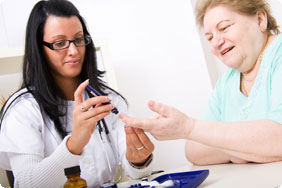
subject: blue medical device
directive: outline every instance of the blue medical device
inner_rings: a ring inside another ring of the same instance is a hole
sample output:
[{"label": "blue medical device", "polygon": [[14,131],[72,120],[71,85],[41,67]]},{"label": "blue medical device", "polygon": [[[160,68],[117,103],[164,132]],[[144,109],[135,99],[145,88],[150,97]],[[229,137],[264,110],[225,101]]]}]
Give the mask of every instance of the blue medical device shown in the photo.
[{"label": "blue medical device", "polygon": [[[169,180],[172,180],[174,185],[166,187],[167,188],[195,188],[199,186],[207,177],[209,175],[209,171],[210,170],[206,169],[205,170],[191,171],[175,173],[171,173],[162,175],[155,178],[151,181],[156,181],[161,184]],[[130,186],[129,188],[138,188],[151,187],[148,185],[141,185],[141,183],[137,184],[135,184]],[[152,186],[152,188],[154,187],[156,186]]]}]

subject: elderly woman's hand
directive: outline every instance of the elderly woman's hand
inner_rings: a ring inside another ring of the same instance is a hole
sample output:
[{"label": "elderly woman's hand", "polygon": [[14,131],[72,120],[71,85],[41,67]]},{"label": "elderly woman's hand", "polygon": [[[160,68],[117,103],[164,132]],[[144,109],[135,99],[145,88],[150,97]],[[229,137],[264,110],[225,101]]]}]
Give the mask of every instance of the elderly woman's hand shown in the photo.
[{"label": "elderly woman's hand", "polygon": [[187,139],[190,133],[194,126],[194,120],[188,117],[188,116],[176,109],[160,103],[152,101],[149,101],[148,105],[151,110],[159,114],[157,117],[150,119],[138,119],[122,114],[118,117],[127,125],[133,127],[142,129],[147,132],[153,135],[156,139],[160,140],[181,139]]},{"label": "elderly woman's hand", "polygon": [[148,158],[152,153],[154,149],[154,145],[153,144],[143,130],[130,127],[125,126],[126,139],[126,143],[127,145],[126,156],[127,160],[134,164],[134,165],[139,166],[146,162]]}]

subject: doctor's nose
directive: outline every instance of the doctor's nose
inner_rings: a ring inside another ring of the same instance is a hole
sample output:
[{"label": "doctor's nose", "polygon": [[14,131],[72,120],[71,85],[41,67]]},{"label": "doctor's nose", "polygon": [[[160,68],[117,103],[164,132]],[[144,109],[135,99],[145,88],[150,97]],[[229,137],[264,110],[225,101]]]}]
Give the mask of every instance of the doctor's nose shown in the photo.
[{"label": "doctor's nose", "polygon": [[70,43],[70,45],[68,49],[68,54],[72,56],[74,56],[78,54],[78,50],[77,47],[78,49],[77,45],[76,47],[74,43]]}]

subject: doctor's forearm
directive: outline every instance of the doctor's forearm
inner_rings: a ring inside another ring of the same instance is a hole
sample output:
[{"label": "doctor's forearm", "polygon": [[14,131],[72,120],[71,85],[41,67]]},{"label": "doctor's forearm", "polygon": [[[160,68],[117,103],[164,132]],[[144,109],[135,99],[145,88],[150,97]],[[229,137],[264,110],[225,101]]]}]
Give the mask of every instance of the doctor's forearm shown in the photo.
[{"label": "doctor's forearm", "polygon": [[11,167],[16,181],[14,182],[20,187],[59,187],[63,185],[65,181],[64,168],[65,168],[77,165],[80,158],[82,157],[77,155],[72,155],[68,150],[66,146],[66,142],[67,136],[63,141],[57,148],[49,157],[43,158],[42,156],[31,154],[23,154],[17,153],[9,155]]},{"label": "doctor's forearm", "polygon": [[15,181],[15,186],[18,187],[59,187],[64,184],[64,178],[63,173],[58,172],[64,170],[62,169],[58,169],[51,164],[53,163],[50,163],[42,162],[42,158],[36,155],[19,154],[15,154],[11,156],[10,155],[12,170],[14,175]]}]

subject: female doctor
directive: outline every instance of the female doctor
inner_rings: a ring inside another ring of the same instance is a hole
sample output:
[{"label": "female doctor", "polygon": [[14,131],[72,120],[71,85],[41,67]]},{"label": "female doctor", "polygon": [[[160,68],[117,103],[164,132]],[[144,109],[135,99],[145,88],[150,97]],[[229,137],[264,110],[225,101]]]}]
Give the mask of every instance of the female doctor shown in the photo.
[{"label": "female doctor", "polygon": [[[98,71],[95,53],[95,47],[87,30],[85,22],[74,5],[66,0],[39,1],[34,7],[29,18],[26,31],[25,52],[23,70],[23,83],[20,89],[11,96],[1,110],[0,155],[0,167],[13,172],[15,178],[14,187],[61,187],[65,182],[64,168],[72,167],[79,164],[81,169],[81,176],[87,181],[88,187],[96,187],[107,182],[111,182],[116,174],[120,161],[127,175],[133,178],[139,178],[150,174],[152,169],[152,153],[155,147],[141,129],[124,128],[124,124],[119,120],[117,115],[110,112],[115,107],[110,104],[105,105],[101,104],[110,101],[119,111],[126,112],[126,103],[124,98],[117,92],[105,85],[101,78],[104,72]],[[85,89],[89,84],[104,96],[91,97]]]}]

